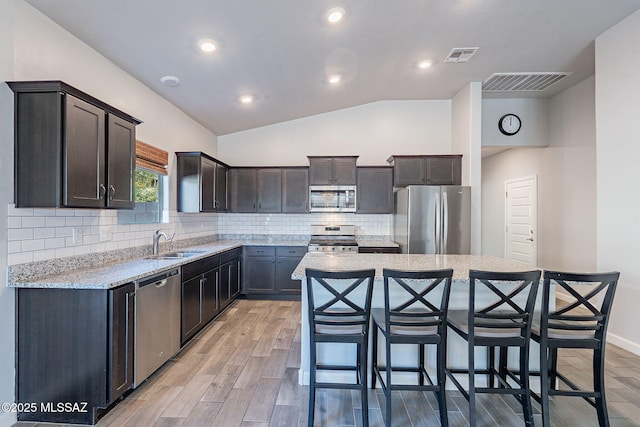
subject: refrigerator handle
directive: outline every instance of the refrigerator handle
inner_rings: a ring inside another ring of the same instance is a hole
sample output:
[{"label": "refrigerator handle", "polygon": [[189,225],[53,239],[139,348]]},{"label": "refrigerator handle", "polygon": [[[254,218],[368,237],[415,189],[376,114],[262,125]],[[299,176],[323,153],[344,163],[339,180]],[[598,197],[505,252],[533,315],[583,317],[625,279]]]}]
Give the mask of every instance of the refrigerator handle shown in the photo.
[{"label": "refrigerator handle", "polygon": [[435,198],[435,219],[434,224],[435,228],[434,232],[435,242],[435,253],[440,255],[441,251],[441,227],[442,229],[441,222],[442,218],[441,215],[442,213],[440,203],[440,193],[436,191]]},{"label": "refrigerator handle", "polygon": [[442,191],[443,198],[442,221],[443,222],[442,233],[442,249],[441,253],[445,254],[447,253],[448,235],[449,218],[448,215],[448,204],[447,191]]}]

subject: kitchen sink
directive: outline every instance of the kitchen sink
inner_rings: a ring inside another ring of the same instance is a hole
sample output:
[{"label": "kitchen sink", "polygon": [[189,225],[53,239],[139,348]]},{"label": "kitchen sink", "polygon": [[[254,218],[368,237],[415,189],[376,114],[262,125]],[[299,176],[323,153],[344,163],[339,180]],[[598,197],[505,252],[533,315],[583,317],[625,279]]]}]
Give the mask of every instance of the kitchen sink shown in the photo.
[{"label": "kitchen sink", "polygon": [[185,258],[201,254],[207,251],[195,250],[193,251],[179,251],[169,252],[161,254],[145,257],[145,259],[178,259]]}]

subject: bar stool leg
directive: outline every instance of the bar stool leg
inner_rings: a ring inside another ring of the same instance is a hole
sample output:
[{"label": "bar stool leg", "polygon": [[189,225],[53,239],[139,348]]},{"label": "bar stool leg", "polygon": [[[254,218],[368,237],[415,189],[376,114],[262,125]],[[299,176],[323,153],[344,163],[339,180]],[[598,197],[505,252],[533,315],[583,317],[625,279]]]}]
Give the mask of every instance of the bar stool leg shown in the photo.
[{"label": "bar stool leg", "polygon": [[372,333],[372,368],[371,373],[372,377],[371,382],[371,388],[375,390],[377,378],[376,372],[378,368],[378,328],[374,326]]},{"label": "bar stool leg", "polygon": [[437,380],[440,385],[440,389],[437,393],[440,414],[441,426],[448,426],[448,417],[446,399],[446,390],[445,386],[446,376],[445,372],[446,358],[444,347],[446,344],[442,342],[437,345]]},{"label": "bar stool leg", "polygon": [[521,397],[524,416],[526,426],[533,427],[533,419],[531,399],[531,393],[529,379],[529,349],[527,345],[523,348],[520,348],[520,381],[524,389],[524,393]]},{"label": "bar stool leg", "polygon": [[391,377],[391,368],[392,364],[391,351],[391,344],[389,339],[385,336],[386,354],[386,370],[385,372],[386,382],[384,386],[384,390],[386,399],[385,404],[386,408],[386,415],[385,426],[390,427],[392,419],[392,400]]},{"label": "bar stool leg", "polygon": [[360,390],[361,394],[361,401],[362,411],[363,427],[369,427],[368,407],[367,366],[366,362],[367,358],[367,347],[366,343],[364,344],[358,344],[359,349],[360,361],[360,378],[362,386]]},{"label": "bar stool leg", "polygon": [[594,390],[596,393],[595,402],[600,427],[609,426],[608,414],[605,396],[604,373],[604,365],[603,348],[599,349],[595,349],[593,357],[593,372]]},{"label": "bar stool leg", "polygon": [[475,361],[474,352],[475,348],[472,336],[470,336],[468,340],[468,358],[469,368],[468,366],[469,374],[469,417],[470,427],[476,427],[476,413],[475,390]]},{"label": "bar stool leg", "polygon": [[309,393],[309,406],[308,423],[308,427],[313,427],[314,421],[315,397],[316,365],[316,347],[315,343],[311,343],[310,360],[310,370]]},{"label": "bar stool leg", "polygon": [[540,359],[540,382],[542,419],[543,427],[550,427],[549,395],[549,389],[551,386],[549,372],[549,353],[544,345],[541,344]]}]

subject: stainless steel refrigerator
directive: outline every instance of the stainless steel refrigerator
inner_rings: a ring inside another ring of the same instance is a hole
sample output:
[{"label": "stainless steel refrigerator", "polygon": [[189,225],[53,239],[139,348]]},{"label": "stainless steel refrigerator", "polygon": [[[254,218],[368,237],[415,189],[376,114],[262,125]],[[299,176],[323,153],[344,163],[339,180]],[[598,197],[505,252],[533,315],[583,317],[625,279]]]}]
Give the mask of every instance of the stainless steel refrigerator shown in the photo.
[{"label": "stainless steel refrigerator", "polygon": [[471,188],[464,186],[418,186],[407,186],[395,192],[395,208],[393,218],[394,241],[399,244],[402,253],[415,254],[470,254],[470,220]]}]

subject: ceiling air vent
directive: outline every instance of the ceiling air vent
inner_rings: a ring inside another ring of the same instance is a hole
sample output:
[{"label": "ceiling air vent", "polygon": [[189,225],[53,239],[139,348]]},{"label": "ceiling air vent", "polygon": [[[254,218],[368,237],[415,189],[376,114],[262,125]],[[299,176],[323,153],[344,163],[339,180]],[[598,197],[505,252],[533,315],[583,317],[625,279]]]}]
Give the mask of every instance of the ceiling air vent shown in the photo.
[{"label": "ceiling air vent", "polygon": [[466,62],[476,53],[479,48],[477,47],[469,47],[465,48],[455,48],[451,50],[443,62],[455,63],[462,62]]},{"label": "ceiling air vent", "polygon": [[525,91],[541,91],[572,73],[554,72],[537,73],[527,72],[525,73],[494,73],[488,79],[483,82],[483,92],[502,92]]}]

